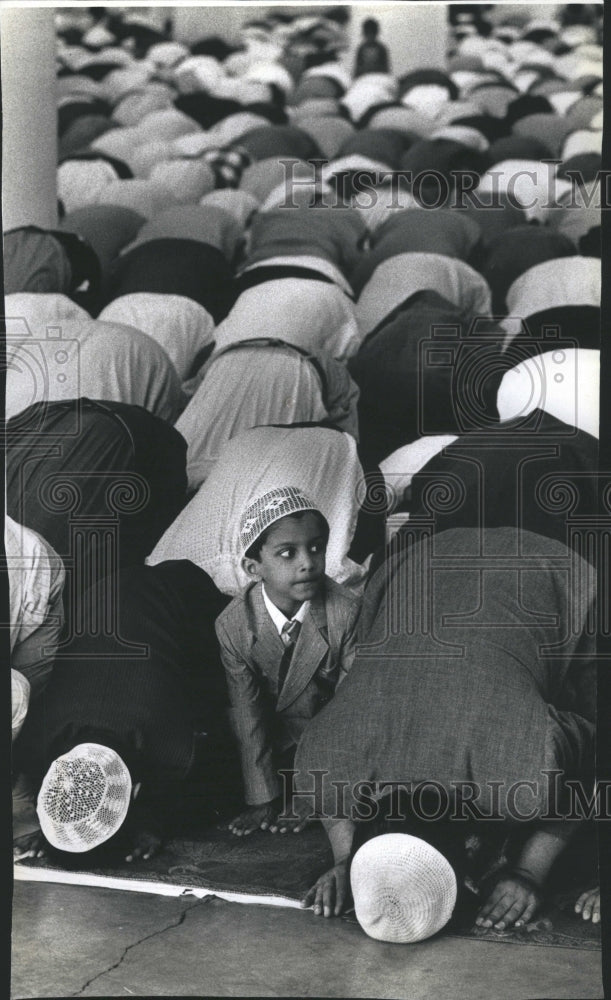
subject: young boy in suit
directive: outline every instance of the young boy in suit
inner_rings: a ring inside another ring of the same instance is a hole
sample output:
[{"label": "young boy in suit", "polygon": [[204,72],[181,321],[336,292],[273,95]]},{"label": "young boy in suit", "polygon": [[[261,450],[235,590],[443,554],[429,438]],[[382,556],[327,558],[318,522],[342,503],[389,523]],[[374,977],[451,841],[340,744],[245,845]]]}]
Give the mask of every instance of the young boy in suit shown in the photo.
[{"label": "young boy in suit", "polygon": [[359,603],[350,593],[325,575],[325,556],[330,527],[321,512],[295,487],[282,487],[270,491],[250,504],[242,517],[240,540],[243,568],[252,581],[243,596],[235,598],[217,619],[216,630],[228,684],[232,723],[239,747],[247,808],[228,825],[235,835],[246,835],[259,828],[273,832],[300,831],[305,823],[279,819],[282,810],[280,768],[291,768],[296,745],[307,723],[331,697],[352,664]]}]

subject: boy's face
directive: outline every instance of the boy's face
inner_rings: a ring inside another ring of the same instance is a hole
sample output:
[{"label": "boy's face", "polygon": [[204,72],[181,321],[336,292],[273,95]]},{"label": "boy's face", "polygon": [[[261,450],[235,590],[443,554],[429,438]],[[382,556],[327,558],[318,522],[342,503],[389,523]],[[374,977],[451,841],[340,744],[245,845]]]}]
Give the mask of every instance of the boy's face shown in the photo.
[{"label": "boy's face", "polygon": [[292,617],[303,602],[315,597],[321,585],[325,571],[326,542],[319,520],[313,512],[307,512],[299,518],[290,515],[281,519],[271,527],[261,549],[259,560],[245,558],[243,565],[249,575],[264,582],[266,591],[271,601],[288,617]]}]

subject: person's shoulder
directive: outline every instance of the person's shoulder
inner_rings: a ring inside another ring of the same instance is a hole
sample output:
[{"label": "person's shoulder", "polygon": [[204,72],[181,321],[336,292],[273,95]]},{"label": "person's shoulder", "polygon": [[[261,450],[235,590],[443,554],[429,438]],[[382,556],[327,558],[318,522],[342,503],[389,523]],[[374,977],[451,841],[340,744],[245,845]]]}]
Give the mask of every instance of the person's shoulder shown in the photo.
[{"label": "person's shoulder", "polygon": [[339,614],[344,614],[349,618],[357,615],[360,609],[361,601],[345,586],[336,582],[329,577],[325,575],[323,591],[324,600],[326,607],[332,606]]},{"label": "person's shoulder", "polygon": [[217,631],[219,627],[227,630],[234,629],[242,625],[248,625],[250,620],[252,600],[252,593],[257,584],[249,586],[242,594],[235,596],[227,606],[216,619]]}]

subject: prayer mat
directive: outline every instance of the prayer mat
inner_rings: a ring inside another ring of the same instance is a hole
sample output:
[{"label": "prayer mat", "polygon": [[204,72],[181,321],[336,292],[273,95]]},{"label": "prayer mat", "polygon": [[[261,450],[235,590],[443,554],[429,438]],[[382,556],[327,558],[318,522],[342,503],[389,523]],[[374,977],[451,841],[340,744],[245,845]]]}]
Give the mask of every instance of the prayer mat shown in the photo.
[{"label": "prayer mat", "polygon": [[[69,883],[172,895],[216,896],[231,901],[293,907],[298,908],[302,897],[319,875],[332,865],[332,856],[321,827],[311,826],[298,835],[257,832],[245,837],[236,837],[224,829],[213,828],[172,839],[156,857],[128,864],[109,857],[104,863],[77,855],[19,861],[14,868],[16,880]],[[477,940],[593,950],[601,948],[600,925],[593,925],[572,912],[578,895],[592,884],[584,882],[582,873],[575,871],[554,894],[534,921],[526,927],[504,931],[484,930],[473,926],[478,903],[475,897],[465,899],[441,933]],[[352,910],[343,918],[351,922],[357,921]]]}]

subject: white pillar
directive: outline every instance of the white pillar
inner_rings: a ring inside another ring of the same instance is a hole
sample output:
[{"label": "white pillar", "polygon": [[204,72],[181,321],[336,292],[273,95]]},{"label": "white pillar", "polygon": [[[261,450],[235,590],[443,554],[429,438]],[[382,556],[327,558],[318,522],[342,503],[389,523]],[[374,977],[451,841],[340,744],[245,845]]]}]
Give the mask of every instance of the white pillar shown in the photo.
[{"label": "white pillar", "polygon": [[381,4],[353,4],[350,9],[351,17],[348,32],[350,47],[348,58],[351,70],[353,68],[356,49],[362,40],[361,29],[362,22],[368,18],[375,18],[380,24],[379,40],[385,44],[389,50],[392,74],[400,76],[414,69],[426,67],[445,69],[448,40],[447,6],[422,2],[402,2],[395,0],[391,3]]},{"label": "white pillar", "polygon": [[57,122],[54,12],[52,8],[3,7],[0,11],[0,35],[3,129],[2,140],[2,211],[4,231],[23,225],[36,225],[46,229],[57,225],[56,171],[57,167]]}]

